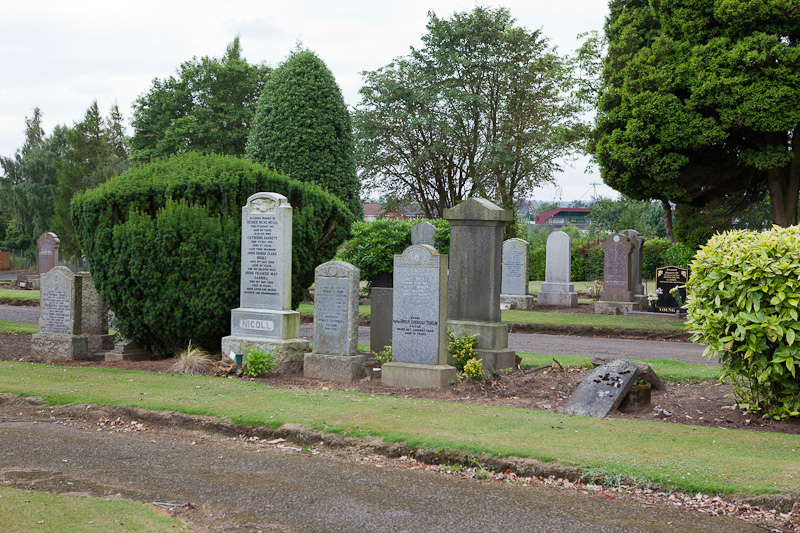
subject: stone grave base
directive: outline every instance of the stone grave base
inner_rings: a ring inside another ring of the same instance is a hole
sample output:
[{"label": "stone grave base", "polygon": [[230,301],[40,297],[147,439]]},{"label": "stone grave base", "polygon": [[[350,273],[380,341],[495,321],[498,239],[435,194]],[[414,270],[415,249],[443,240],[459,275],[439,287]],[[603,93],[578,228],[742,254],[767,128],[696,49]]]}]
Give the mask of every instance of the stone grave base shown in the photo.
[{"label": "stone grave base", "polygon": [[516,366],[516,352],[507,349],[501,350],[481,349],[476,347],[475,352],[475,356],[482,361],[482,367],[484,371],[498,372],[509,368],[514,369]]},{"label": "stone grave base", "polygon": [[45,333],[38,333],[31,336],[31,356],[37,361],[48,363],[60,360],[88,359],[88,349],[88,345],[86,336],[65,334]]},{"label": "stone grave base", "polygon": [[532,295],[524,295],[500,294],[500,300],[501,304],[508,304],[508,309],[529,310],[533,308],[534,302]]},{"label": "stone grave base", "polygon": [[381,365],[381,382],[389,386],[401,388],[442,388],[447,386],[456,379],[456,369],[448,365],[434,365],[411,363],[391,362]]},{"label": "stone grave base", "polygon": [[542,291],[537,294],[537,303],[540,305],[566,307],[577,307],[578,303],[578,294],[574,291],[569,292],[549,291]]},{"label": "stone grave base", "polygon": [[343,382],[349,382],[363,378],[367,375],[363,364],[367,358],[363,355],[331,355],[323,354],[307,353],[304,355],[303,368],[303,373],[305,378],[322,379]]},{"label": "stone grave base", "polygon": [[629,302],[607,301],[597,301],[595,304],[595,314],[624,315],[632,311],[642,311],[646,309],[646,304],[642,306],[641,302]]},{"label": "stone grave base", "polygon": [[483,369],[489,371],[498,371],[516,366],[516,353],[508,348],[508,327],[501,323],[474,321],[448,320],[448,329],[459,339],[463,334],[470,335],[478,334],[475,347],[476,357],[482,360]]},{"label": "stone grave base", "polygon": [[237,336],[228,336],[222,338],[222,353],[227,356],[232,350],[235,354],[246,354],[253,349],[257,349],[267,353],[272,353],[276,364],[275,372],[279,374],[299,373],[303,371],[304,354],[308,352],[309,342],[302,339],[288,339],[284,340],[255,337]]},{"label": "stone grave base", "polygon": [[112,351],[105,352],[105,361],[147,361],[152,360],[152,354],[137,342],[130,339],[127,339],[115,344]]},{"label": "stone grave base", "polygon": [[89,354],[103,353],[114,349],[114,334],[99,335],[91,334],[85,336],[87,337],[88,349]]}]

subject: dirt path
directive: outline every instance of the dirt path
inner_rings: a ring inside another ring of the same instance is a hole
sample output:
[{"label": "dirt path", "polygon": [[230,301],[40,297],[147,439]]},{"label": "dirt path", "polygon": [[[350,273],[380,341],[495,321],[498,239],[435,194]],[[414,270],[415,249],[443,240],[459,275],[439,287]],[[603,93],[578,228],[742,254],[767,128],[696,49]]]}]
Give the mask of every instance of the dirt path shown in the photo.
[{"label": "dirt path", "polygon": [[117,414],[131,412],[81,407],[43,410],[34,404],[7,396],[0,399],[0,481],[3,485],[76,495],[121,496],[145,502],[161,502],[200,531],[264,530],[277,531],[512,531],[737,532],[764,531],[753,525],[727,517],[714,517],[658,504],[643,504],[622,495],[593,489],[590,494],[511,483],[498,483],[496,479],[478,481],[437,474],[416,467],[414,459],[401,458],[406,464],[401,469],[382,461],[339,459],[322,443],[304,449],[282,443],[182,430],[177,427],[151,427]]}]

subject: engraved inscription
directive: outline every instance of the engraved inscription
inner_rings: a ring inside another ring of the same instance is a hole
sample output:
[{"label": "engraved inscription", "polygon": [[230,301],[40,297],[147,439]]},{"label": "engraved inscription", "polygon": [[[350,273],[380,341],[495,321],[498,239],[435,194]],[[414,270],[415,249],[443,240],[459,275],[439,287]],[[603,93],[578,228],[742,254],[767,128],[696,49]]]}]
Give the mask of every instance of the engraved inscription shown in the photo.
[{"label": "engraved inscription", "polygon": [[250,229],[249,233],[245,234],[245,255],[242,259],[243,278],[242,295],[276,298],[280,297],[280,281],[277,262],[279,250],[278,221],[276,216],[268,216],[249,215],[246,221]]},{"label": "engraved inscription", "polygon": [[348,310],[348,284],[347,279],[335,278],[317,278],[315,294],[315,326],[318,333],[323,332],[329,335],[339,335],[347,325],[346,319]]},{"label": "engraved inscription", "polygon": [[260,319],[240,319],[240,328],[245,329],[253,330],[264,331],[270,332],[274,330],[274,322],[266,320]]}]

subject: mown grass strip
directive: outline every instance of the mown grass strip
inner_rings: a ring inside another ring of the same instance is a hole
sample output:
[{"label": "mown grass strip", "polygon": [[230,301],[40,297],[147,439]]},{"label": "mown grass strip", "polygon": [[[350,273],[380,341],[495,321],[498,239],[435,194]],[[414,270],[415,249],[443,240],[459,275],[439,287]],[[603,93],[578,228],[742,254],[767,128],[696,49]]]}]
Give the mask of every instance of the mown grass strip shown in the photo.
[{"label": "mown grass strip", "polygon": [[[662,380],[680,382],[720,380],[723,367],[694,364],[665,359],[654,359],[652,360],[636,360],[635,362],[648,364]],[[528,368],[552,364],[554,359],[565,366],[591,366],[591,357],[534,354],[526,353],[520,353],[522,360],[521,367]]]},{"label": "mown grass strip", "polygon": [[684,325],[683,321],[678,321],[655,317],[615,315],[599,315],[587,313],[566,313],[511,310],[502,310],[502,322],[527,323],[549,325],[572,325],[609,328],[628,328],[677,332],[683,331]]},{"label": "mown grass strip", "polygon": [[116,531],[187,531],[181,522],[166,516],[153,507],[145,504],[124,499],[109,499],[82,497],[71,497],[54,494],[0,487],[0,500],[2,507],[0,514],[0,531],[21,533],[49,531],[57,531],[64,533],[95,531],[99,532]]},{"label": "mown grass strip", "polygon": [[0,391],[41,398],[53,404],[93,403],[172,411],[216,417],[239,424],[278,427],[289,422],[317,430],[359,436],[377,436],[389,442],[401,442],[413,448],[423,447],[475,454],[483,452],[498,456],[517,456],[557,462],[613,476],[623,475],[665,484],[683,491],[759,493],[794,492],[800,491],[800,436],[739,430],[729,430],[661,423],[569,417],[544,411],[371,395],[348,392],[266,387],[262,383],[237,380],[91,368],[61,367],[32,364],[0,362]]},{"label": "mown grass strip", "polygon": [[36,290],[27,290],[5,289],[0,289],[0,299],[27,300],[36,301],[40,301],[40,291]]},{"label": "mown grass strip", "polygon": [[38,333],[38,324],[22,323],[4,321],[0,321],[0,332],[7,333],[22,333],[33,334]]}]

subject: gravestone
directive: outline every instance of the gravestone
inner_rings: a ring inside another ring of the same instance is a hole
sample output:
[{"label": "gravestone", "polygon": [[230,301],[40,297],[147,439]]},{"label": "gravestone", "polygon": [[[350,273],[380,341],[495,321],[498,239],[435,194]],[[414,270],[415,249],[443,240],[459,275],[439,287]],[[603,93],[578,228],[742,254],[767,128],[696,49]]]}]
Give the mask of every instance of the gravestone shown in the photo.
[{"label": "gravestone", "polygon": [[541,290],[537,295],[537,304],[542,305],[549,305],[565,307],[577,307],[578,301],[577,292],[574,291],[574,285],[570,283],[571,267],[571,240],[568,234],[562,231],[554,231],[548,237],[546,244],[546,261],[545,280],[542,284]]},{"label": "gravestone", "polygon": [[433,246],[435,245],[435,241],[434,236],[437,228],[431,223],[425,220],[423,220],[411,228],[411,241],[412,245],[423,244]]},{"label": "gravestone", "polygon": [[604,270],[603,291],[599,300],[595,305],[595,313],[602,314],[620,314],[632,310],[644,310],[646,306],[646,296],[635,294],[637,279],[641,279],[641,272],[637,275],[633,270],[640,267],[635,252],[639,245],[638,241],[631,239],[626,233],[622,232],[610,236],[603,242],[604,260]]},{"label": "gravestone", "polygon": [[382,382],[391,386],[407,388],[437,388],[447,386],[456,376],[455,368],[447,364],[449,355],[447,345],[447,277],[448,257],[437,253],[430,245],[413,245],[394,257],[394,293],[393,297],[392,362],[382,365]]},{"label": "gravestone", "polygon": [[231,335],[222,339],[222,353],[247,354],[250,350],[256,349],[273,354],[277,373],[298,372],[302,370],[304,353],[308,350],[308,342],[299,338],[299,313],[291,309],[292,208],[284,195],[268,192],[260,192],[249,197],[242,209],[240,296],[240,307],[231,311]]},{"label": "gravestone", "polygon": [[529,266],[529,243],[522,239],[515,238],[503,241],[502,257],[501,304],[505,304],[508,309],[530,309],[533,305],[533,296],[528,294]]},{"label": "gravestone", "polygon": [[358,313],[360,273],[359,269],[349,263],[342,261],[331,261],[318,266],[315,270],[314,330],[312,353],[305,354],[303,370],[305,377],[348,382],[366,375],[364,367],[365,356],[358,356]]},{"label": "gravestone", "polygon": [[500,302],[502,275],[502,252],[504,227],[512,222],[512,213],[484,199],[472,198],[444,211],[444,217],[451,225],[448,315],[448,329],[457,337],[478,334],[475,350],[476,357],[482,360],[484,370],[497,371],[514,367],[516,363],[516,353],[508,348],[508,327],[501,323]]},{"label": "gravestone", "polygon": [[80,302],[81,318],[80,333],[87,337],[88,348],[89,354],[108,351],[114,349],[114,335],[109,334],[108,319],[108,306],[102,301],[89,272],[78,272],[75,283],[81,283],[81,298]]},{"label": "gravestone", "polygon": [[662,290],[655,305],[655,311],[663,313],[676,313],[679,309],[678,303],[670,292],[674,287],[683,287],[678,290],[681,296],[682,302],[686,303],[686,292],[685,285],[688,281],[689,277],[689,269],[672,266],[667,266],[656,269],[656,288]]},{"label": "gravestone", "polygon": [[643,249],[644,239],[636,230],[630,229],[621,231],[623,234],[627,235],[630,240],[632,245],[630,275],[631,273],[631,287],[634,292],[634,301],[638,302],[639,306],[643,309],[646,305],[646,297],[643,282]]},{"label": "gravestone", "polygon": [[622,359],[614,359],[590,371],[578,386],[567,401],[561,412],[565,414],[595,417],[604,417],[617,408],[632,387],[638,374],[638,368],[636,364]]},{"label": "gravestone", "polygon": [[81,313],[82,283],[76,281],[76,275],[66,267],[55,267],[41,276],[39,319],[39,332],[31,336],[31,355],[35,360],[47,363],[58,360],[87,358],[89,354],[88,349],[87,338],[81,335]]},{"label": "gravestone", "polygon": [[45,232],[37,239],[38,249],[38,263],[40,276],[58,265],[59,261],[59,251],[60,241],[54,232]]},{"label": "gravestone", "polygon": [[374,276],[371,283],[370,296],[371,313],[370,322],[370,352],[376,354],[384,351],[387,347],[391,347],[393,295],[393,274],[389,272],[383,272]]}]

